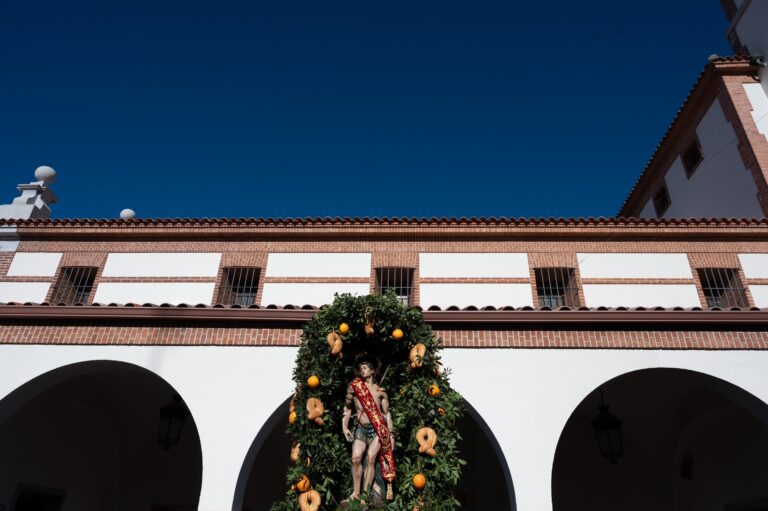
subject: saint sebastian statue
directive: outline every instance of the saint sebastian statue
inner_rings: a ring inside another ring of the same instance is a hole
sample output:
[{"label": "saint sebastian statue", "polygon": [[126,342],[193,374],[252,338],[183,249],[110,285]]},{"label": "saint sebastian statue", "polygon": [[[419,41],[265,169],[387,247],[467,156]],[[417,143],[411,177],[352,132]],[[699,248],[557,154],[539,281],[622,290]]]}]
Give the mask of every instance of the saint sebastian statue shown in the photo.
[{"label": "saint sebastian statue", "polygon": [[[372,490],[374,501],[381,503],[385,481],[388,485],[386,498],[392,500],[391,483],[395,478],[393,426],[389,406],[389,400],[385,389],[378,386],[374,381],[377,365],[371,357],[363,353],[356,358],[358,376],[348,385],[342,420],[342,432],[347,441],[352,443],[352,470],[353,490],[348,500],[358,500],[362,493]],[[356,420],[354,432],[350,430],[350,421],[354,409]]]}]

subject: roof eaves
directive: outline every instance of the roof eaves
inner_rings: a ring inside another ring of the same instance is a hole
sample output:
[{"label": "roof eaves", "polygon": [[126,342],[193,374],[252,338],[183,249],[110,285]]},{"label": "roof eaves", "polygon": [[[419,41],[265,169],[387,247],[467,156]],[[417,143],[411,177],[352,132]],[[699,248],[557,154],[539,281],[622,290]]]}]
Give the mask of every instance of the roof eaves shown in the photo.
[{"label": "roof eaves", "polygon": [[[670,324],[687,325],[693,328],[717,324],[768,325],[768,310],[756,308],[706,309],[699,308],[627,307],[569,308],[565,307],[556,309],[525,307],[503,307],[493,310],[470,307],[448,307],[444,309],[422,311],[427,323],[454,328],[463,326],[477,328],[483,325],[505,325],[513,326],[527,324],[532,327],[547,325],[581,325],[610,324],[618,328],[629,325],[650,324]],[[243,307],[216,305],[170,305],[166,304],[122,305],[111,304],[73,305],[29,304],[5,303],[0,305],[0,323],[11,321],[44,321],[84,323],[91,326],[96,321],[148,321],[154,323],[188,321],[197,323],[216,322],[294,324],[299,325],[309,320],[319,310],[313,307],[285,306]]]},{"label": "roof eaves", "polygon": [[0,219],[0,226],[14,226],[18,228],[104,228],[127,229],[176,228],[180,229],[197,228],[302,228],[325,227],[343,228],[388,227],[523,227],[713,227],[762,226],[768,225],[768,218],[643,218],[621,217],[531,218],[493,217],[452,217],[410,218],[396,217],[278,218],[198,218],[116,219],[32,219],[28,220]]},{"label": "roof eaves", "polygon": [[639,192],[646,183],[660,171],[657,165],[670,139],[685,118],[692,114],[692,105],[696,104],[698,99],[705,92],[706,87],[712,79],[727,75],[755,75],[758,70],[758,63],[754,57],[747,56],[713,57],[699,75],[694,84],[679,108],[643,170],[633,185],[622,204],[617,216],[625,216],[629,214],[630,206],[635,206],[635,210],[639,213],[639,206],[632,203],[639,200]]}]

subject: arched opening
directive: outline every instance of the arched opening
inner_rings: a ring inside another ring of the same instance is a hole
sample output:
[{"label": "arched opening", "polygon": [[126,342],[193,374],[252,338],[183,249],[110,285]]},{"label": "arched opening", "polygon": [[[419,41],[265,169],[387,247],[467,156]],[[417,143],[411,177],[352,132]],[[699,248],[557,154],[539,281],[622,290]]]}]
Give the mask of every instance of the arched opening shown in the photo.
[{"label": "arched opening", "polygon": [[[552,479],[553,511],[636,509],[653,509],[659,511],[679,511],[695,509],[702,511],[756,511],[768,509],[768,435],[768,406],[747,392],[727,382],[708,375],[682,369],[646,369],[625,374],[607,382],[586,397],[573,412],[561,434],[554,459]],[[600,389],[603,394],[605,404],[610,406],[609,412],[621,421],[622,456],[612,463],[601,452],[592,421],[599,415]]]},{"label": "arched opening", "polygon": [[459,445],[462,457],[467,462],[456,490],[463,511],[469,510],[476,511],[486,510],[491,511],[512,511],[516,510],[513,484],[510,472],[500,446],[489,427],[479,414],[469,403],[464,401],[465,415],[457,424],[462,440]]},{"label": "arched opening", "polygon": [[[173,401],[176,393],[170,385],[152,372],[137,366],[121,362],[93,361],[66,366],[37,377],[14,391],[0,402],[0,507],[9,511],[80,511],[145,509],[152,511],[191,511],[197,509],[202,477],[202,456],[196,424],[181,400],[181,411],[185,417],[176,443],[164,449],[159,439],[171,440],[159,410]],[[171,422],[172,427],[182,422],[180,415]]]},{"label": "arched opening", "polygon": [[[509,470],[500,447],[489,427],[472,406],[465,402],[465,415],[457,424],[462,440],[460,445],[461,455],[467,462],[456,490],[463,511],[515,511],[514,491]],[[290,439],[286,432],[286,419],[290,398],[276,410],[261,429],[248,452],[242,467],[236,490],[233,511],[268,511],[273,503],[285,496],[285,475],[289,463]]]}]

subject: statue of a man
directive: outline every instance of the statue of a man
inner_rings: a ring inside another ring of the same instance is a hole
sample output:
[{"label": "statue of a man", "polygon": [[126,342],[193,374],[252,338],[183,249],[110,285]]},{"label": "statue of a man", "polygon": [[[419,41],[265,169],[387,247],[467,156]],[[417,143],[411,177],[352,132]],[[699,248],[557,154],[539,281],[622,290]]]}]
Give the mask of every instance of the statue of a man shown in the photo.
[{"label": "statue of a man", "polygon": [[[358,500],[362,492],[367,492],[372,489],[374,500],[382,500],[385,481],[390,484],[387,493],[387,498],[392,499],[391,483],[395,476],[395,469],[393,452],[394,448],[393,426],[389,406],[388,396],[384,388],[379,387],[374,381],[377,364],[366,354],[360,354],[356,360],[358,376],[348,385],[342,421],[342,431],[347,441],[352,443],[352,470],[353,490],[348,500]],[[349,422],[354,408],[356,420],[354,432],[350,430]],[[362,463],[365,456],[365,467]]]}]

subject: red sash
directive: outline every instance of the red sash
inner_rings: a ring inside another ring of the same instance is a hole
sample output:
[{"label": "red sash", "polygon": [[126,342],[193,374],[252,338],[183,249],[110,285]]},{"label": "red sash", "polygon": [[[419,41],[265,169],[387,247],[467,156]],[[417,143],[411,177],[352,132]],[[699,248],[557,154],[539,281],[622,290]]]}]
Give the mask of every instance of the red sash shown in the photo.
[{"label": "red sash", "polygon": [[376,433],[380,441],[379,460],[382,470],[382,474],[385,480],[390,483],[395,479],[395,467],[391,439],[389,430],[374,399],[364,381],[358,377],[351,382],[351,386],[354,392]]}]

